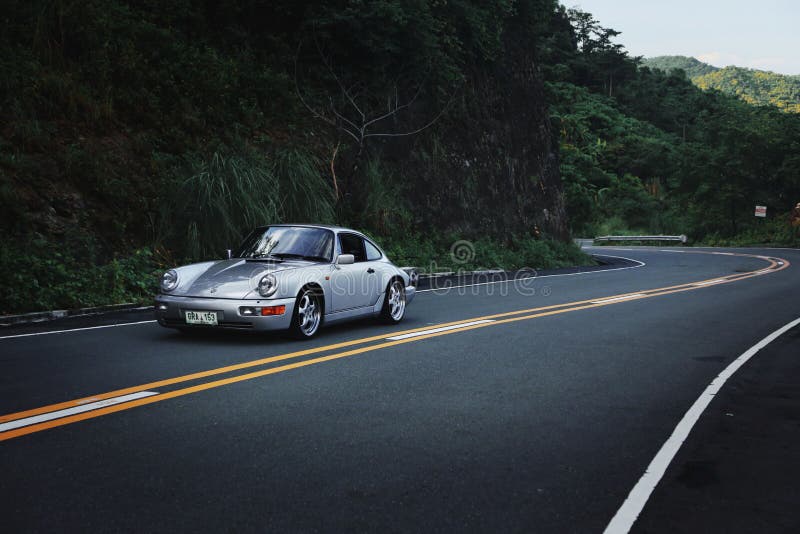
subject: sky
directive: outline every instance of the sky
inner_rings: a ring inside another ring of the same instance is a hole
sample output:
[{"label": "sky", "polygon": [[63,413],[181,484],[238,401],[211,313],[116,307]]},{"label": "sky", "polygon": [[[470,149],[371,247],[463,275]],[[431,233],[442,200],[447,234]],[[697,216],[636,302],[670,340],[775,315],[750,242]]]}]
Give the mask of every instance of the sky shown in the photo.
[{"label": "sky", "polygon": [[800,74],[800,0],[560,0],[567,8],[576,7],[593,14],[602,26],[623,32],[616,39],[617,43],[623,44],[631,56],[686,55],[718,67],[733,65],[794,75]]}]

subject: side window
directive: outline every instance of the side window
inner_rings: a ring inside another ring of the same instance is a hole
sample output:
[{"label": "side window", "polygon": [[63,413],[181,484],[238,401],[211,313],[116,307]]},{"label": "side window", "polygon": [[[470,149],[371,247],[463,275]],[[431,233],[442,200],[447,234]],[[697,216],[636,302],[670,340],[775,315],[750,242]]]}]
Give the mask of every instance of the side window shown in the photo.
[{"label": "side window", "polygon": [[372,261],[379,260],[382,255],[378,248],[369,241],[364,239],[364,243],[366,251],[366,257],[367,261]]},{"label": "side window", "polygon": [[363,239],[356,235],[352,234],[339,234],[339,242],[342,255],[343,254],[351,254],[355,257],[355,262],[362,262],[366,261],[366,257]]}]

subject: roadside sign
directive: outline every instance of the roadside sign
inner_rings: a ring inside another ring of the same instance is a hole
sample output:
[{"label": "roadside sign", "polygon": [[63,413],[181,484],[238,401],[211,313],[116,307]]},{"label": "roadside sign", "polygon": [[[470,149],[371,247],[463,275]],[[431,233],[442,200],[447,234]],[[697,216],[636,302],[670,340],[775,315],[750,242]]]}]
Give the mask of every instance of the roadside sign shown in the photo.
[{"label": "roadside sign", "polygon": [[758,217],[766,217],[767,211],[767,207],[765,206],[755,206],[755,216]]}]

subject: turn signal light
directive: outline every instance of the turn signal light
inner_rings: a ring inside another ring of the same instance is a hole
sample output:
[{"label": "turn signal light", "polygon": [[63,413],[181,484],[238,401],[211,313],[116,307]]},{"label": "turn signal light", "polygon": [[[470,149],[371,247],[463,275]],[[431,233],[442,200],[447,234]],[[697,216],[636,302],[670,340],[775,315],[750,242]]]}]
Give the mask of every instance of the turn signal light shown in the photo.
[{"label": "turn signal light", "polygon": [[285,305],[278,305],[280,306],[262,307],[261,310],[261,315],[266,316],[283,315],[285,312]]}]

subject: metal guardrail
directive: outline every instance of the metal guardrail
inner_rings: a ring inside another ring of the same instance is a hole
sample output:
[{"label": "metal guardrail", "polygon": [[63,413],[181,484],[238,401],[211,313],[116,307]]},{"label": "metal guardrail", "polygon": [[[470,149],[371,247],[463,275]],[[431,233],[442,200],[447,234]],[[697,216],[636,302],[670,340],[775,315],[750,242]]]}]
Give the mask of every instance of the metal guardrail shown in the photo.
[{"label": "metal guardrail", "polygon": [[649,236],[599,236],[594,238],[594,242],[601,242],[618,241],[622,242],[627,241],[671,241],[685,243],[687,242],[687,236],[685,235],[672,236],[660,235],[651,235]]}]

